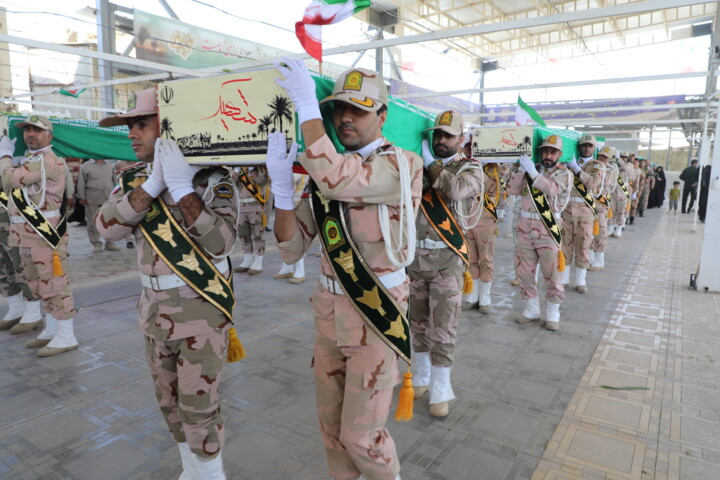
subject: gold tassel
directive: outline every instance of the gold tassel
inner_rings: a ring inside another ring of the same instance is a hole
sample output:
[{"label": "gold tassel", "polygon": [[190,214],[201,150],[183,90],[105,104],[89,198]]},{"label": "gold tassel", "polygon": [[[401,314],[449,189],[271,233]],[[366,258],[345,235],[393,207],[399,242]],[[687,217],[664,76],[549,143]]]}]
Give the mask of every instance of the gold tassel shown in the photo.
[{"label": "gold tassel", "polygon": [[594,221],[593,230],[593,235],[599,235],[600,231],[599,221],[597,219]]},{"label": "gold tassel", "polygon": [[226,359],[228,363],[232,363],[244,359],[246,356],[243,346],[237,335],[235,328],[231,327],[228,331],[228,347]]},{"label": "gold tassel", "polygon": [[413,415],[414,390],[412,384],[412,375],[409,370],[408,372],[404,373],[404,378],[399,395],[399,399],[397,409],[394,417],[396,421],[403,422],[411,420]]},{"label": "gold tassel", "polygon": [[609,207],[607,215],[608,220],[613,218],[613,212],[612,207]]},{"label": "gold tassel", "polygon": [[627,211],[630,212],[631,208],[631,201],[628,201],[627,206]]},{"label": "gold tassel", "polygon": [[263,230],[266,226],[267,227],[268,222],[267,221],[267,217],[265,213],[264,208],[261,215],[261,219]]},{"label": "gold tassel", "polygon": [[463,277],[464,282],[463,283],[463,288],[462,293],[465,295],[469,295],[473,290],[473,279],[469,271],[465,270]]},{"label": "gold tassel", "polygon": [[53,272],[54,276],[62,276],[63,272],[61,262],[57,253],[58,252],[53,252],[53,261],[52,259]]},{"label": "gold tassel", "polygon": [[566,266],[566,260],[562,250],[558,250],[558,270],[559,272],[563,272],[565,270]]}]

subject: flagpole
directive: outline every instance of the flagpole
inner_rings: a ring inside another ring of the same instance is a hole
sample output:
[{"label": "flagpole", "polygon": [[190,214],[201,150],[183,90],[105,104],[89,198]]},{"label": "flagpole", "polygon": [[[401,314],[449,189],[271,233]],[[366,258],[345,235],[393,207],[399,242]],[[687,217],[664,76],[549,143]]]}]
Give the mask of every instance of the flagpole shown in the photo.
[{"label": "flagpole", "polygon": [[323,63],[322,58],[319,62],[319,73],[322,77],[323,73]]}]

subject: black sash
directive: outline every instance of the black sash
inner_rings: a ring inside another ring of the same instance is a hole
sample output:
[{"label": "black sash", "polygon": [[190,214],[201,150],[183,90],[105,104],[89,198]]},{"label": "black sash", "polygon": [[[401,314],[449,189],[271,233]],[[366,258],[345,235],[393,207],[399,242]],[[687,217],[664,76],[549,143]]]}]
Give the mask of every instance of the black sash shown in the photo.
[{"label": "black sash", "polygon": [[620,186],[623,193],[624,193],[628,200],[630,199],[630,194],[628,190],[626,185],[620,176],[618,174],[617,182],[619,186]]},{"label": "black sash", "polygon": [[610,207],[609,206],[609,202],[606,196],[605,195],[601,195],[594,198],[598,201],[598,202],[606,208]]},{"label": "black sash", "polygon": [[489,195],[485,194],[484,197],[483,206],[485,210],[489,213],[496,223],[498,220],[497,212],[496,210],[494,201],[490,197]]},{"label": "black sash", "polygon": [[255,181],[250,178],[245,167],[241,167],[238,173],[238,179],[245,189],[260,203],[264,205],[268,198],[267,196],[263,198],[260,192],[260,188]]},{"label": "black sash", "polygon": [[26,201],[25,196],[21,188],[14,188],[11,193],[13,202],[18,209],[20,214],[39,236],[41,236],[50,247],[56,249],[66,232],[67,224],[64,215],[56,228],[51,225],[43,215],[41,210],[35,208],[31,201]]},{"label": "black sash", "polygon": [[556,219],[545,195],[542,191],[535,189],[532,185],[533,181],[529,174],[526,174],[526,180],[530,196],[537,212],[550,235],[559,247],[561,247],[561,232]]},{"label": "black sash", "polygon": [[0,191],[0,206],[4,207],[7,211],[8,207],[9,198],[7,195],[4,191]]},{"label": "black sash", "polygon": [[340,201],[326,199],[319,190],[315,182],[311,181],[310,204],[324,250],[337,279],[351,304],[369,327],[394,351],[409,365],[411,354],[409,325],[406,314],[368,266],[353,241],[347,228],[343,205]]},{"label": "black sash", "polygon": [[435,231],[448,246],[452,250],[461,257],[465,265],[469,265],[467,244],[466,244],[464,235],[456,220],[442,199],[433,188],[428,188],[423,195],[420,206],[429,223]]},{"label": "black sash", "polygon": [[[187,234],[174,218],[162,198],[158,197],[151,203],[150,208],[145,217],[138,225],[143,235],[153,249],[172,271],[187,283],[192,289],[217,308],[232,322],[232,313],[235,303],[235,299],[231,282],[222,275],[204,253]],[[123,172],[121,185],[125,193],[139,187],[147,178],[137,174],[147,174],[145,165]]]}]

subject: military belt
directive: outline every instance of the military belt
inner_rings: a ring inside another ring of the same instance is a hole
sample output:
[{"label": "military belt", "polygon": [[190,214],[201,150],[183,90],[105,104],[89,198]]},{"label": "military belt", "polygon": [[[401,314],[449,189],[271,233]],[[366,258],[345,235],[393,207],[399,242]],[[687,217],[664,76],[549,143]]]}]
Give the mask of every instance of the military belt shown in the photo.
[{"label": "military belt", "polygon": [[[539,214],[525,211],[521,211],[520,214],[521,217],[538,220],[542,220]],[[558,214],[554,214],[554,215],[556,219],[560,219],[562,215]]]},{"label": "military belt", "polygon": [[577,197],[572,197],[568,200],[571,202],[580,203],[586,203],[586,202],[583,198]]},{"label": "military belt", "polygon": [[417,248],[426,249],[439,249],[450,248],[444,241],[436,241],[429,239],[423,239],[417,241]]},{"label": "military belt", "polygon": [[[140,273],[140,277],[142,286],[157,291],[162,291],[189,285],[179,276],[173,273],[159,276]],[[229,265],[226,258],[222,261],[215,264],[217,271],[222,274],[226,273],[229,269]]]},{"label": "military belt", "polygon": [[[404,283],[406,275],[404,269],[383,275],[377,277],[386,289],[390,289],[401,285]],[[320,276],[320,282],[324,288],[325,288],[333,294],[338,295],[343,295],[344,292],[339,282],[321,273]]]},{"label": "military belt", "polygon": [[[61,215],[60,209],[56,209],[52,210],[45,211],[41,210],[41,212],[46,219],[49,218],[57,217]],[[26,223],[26,219],[20,215],[10,215],[10,223],[17,224]]]}]

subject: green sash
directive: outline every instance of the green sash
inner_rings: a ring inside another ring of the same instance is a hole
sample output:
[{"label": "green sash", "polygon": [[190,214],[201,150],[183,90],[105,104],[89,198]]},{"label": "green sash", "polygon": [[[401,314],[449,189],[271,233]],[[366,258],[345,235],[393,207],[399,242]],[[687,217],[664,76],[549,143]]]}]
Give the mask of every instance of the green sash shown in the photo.
[{"label": "green sash", "polygon": [[56,229],[49,223],[40,210],[35,208],[31,201],[27,202],[21,188],[14,188],[11,193],[13,202],[18,209],[20,214],[34,230],[51,248],[56,249],[66,232],[67,225],[65,215],[59,222]]},{"label": "green sash", "polygon": [[560,248],[562,239],[561,235],[561,231],[547,199],[544,193],[532,186],[533,181],[530,175],[526,174],[526,180],[530,196],[537,212],[550,235]]},{"label": "green sash", "polygon": [[605,195],[601,195],[595,198],[598,202],[606,208],[608,208],[609,204],[609,202],[606,196]]},{"label": "green sash", "polygon": [[629,201],[630,198],[630,194],[628,190],[626,185],[620,176],[618,174],[617,182],[623,192]]},{"label": "green sash", "polygon": [[586,186],[580,179],[578,175],[574,175],[574,187],[577,192],[580,196],[585,202],[588,207],[592,210],[594,216],[597,217],[597,211],[595,205],[594,197],[591,195]]},{"label": "green sash", "polygon": [[267,201],[267,197],[263,198],[260,192],[260,188],[255,181],[250,178],[245,167],[241,167],[238,173],[238,179],[244,187],[259,203],[263,204]]},{"label": "green sash", "polygon": [[465,265],[469,265],[468,251],[464,235],[452,214],[442,199],[433,188],[428,188],[421,199],[421,208],[429,223],[440,237],[448,246],[452,250],[461,257]]},{"label": "green sash", "polygon": [[[163,199],[159,196],[151,203],[150,208],[145,217],[138,225],[143,235],[156,253],[171,269],[176,274],[201,296],[217,308],[232,322],[232,311],[235,305],[235,299],[231,282],[222,275],[173,217]],[[125,193],[140,186],[147,178],[146,165],[125,171],[122,176],[121,185]]]},{"label": "green sash", "polygon": [[411,356],[409,324],[406,314],[368,266],[353,241],[348,231],[342,202],[325,198],[319,190],[315,182],[311,181],[310,204],[324,250],[337,279],[351,304],[369,327],[394,351],[409,365]]}]

